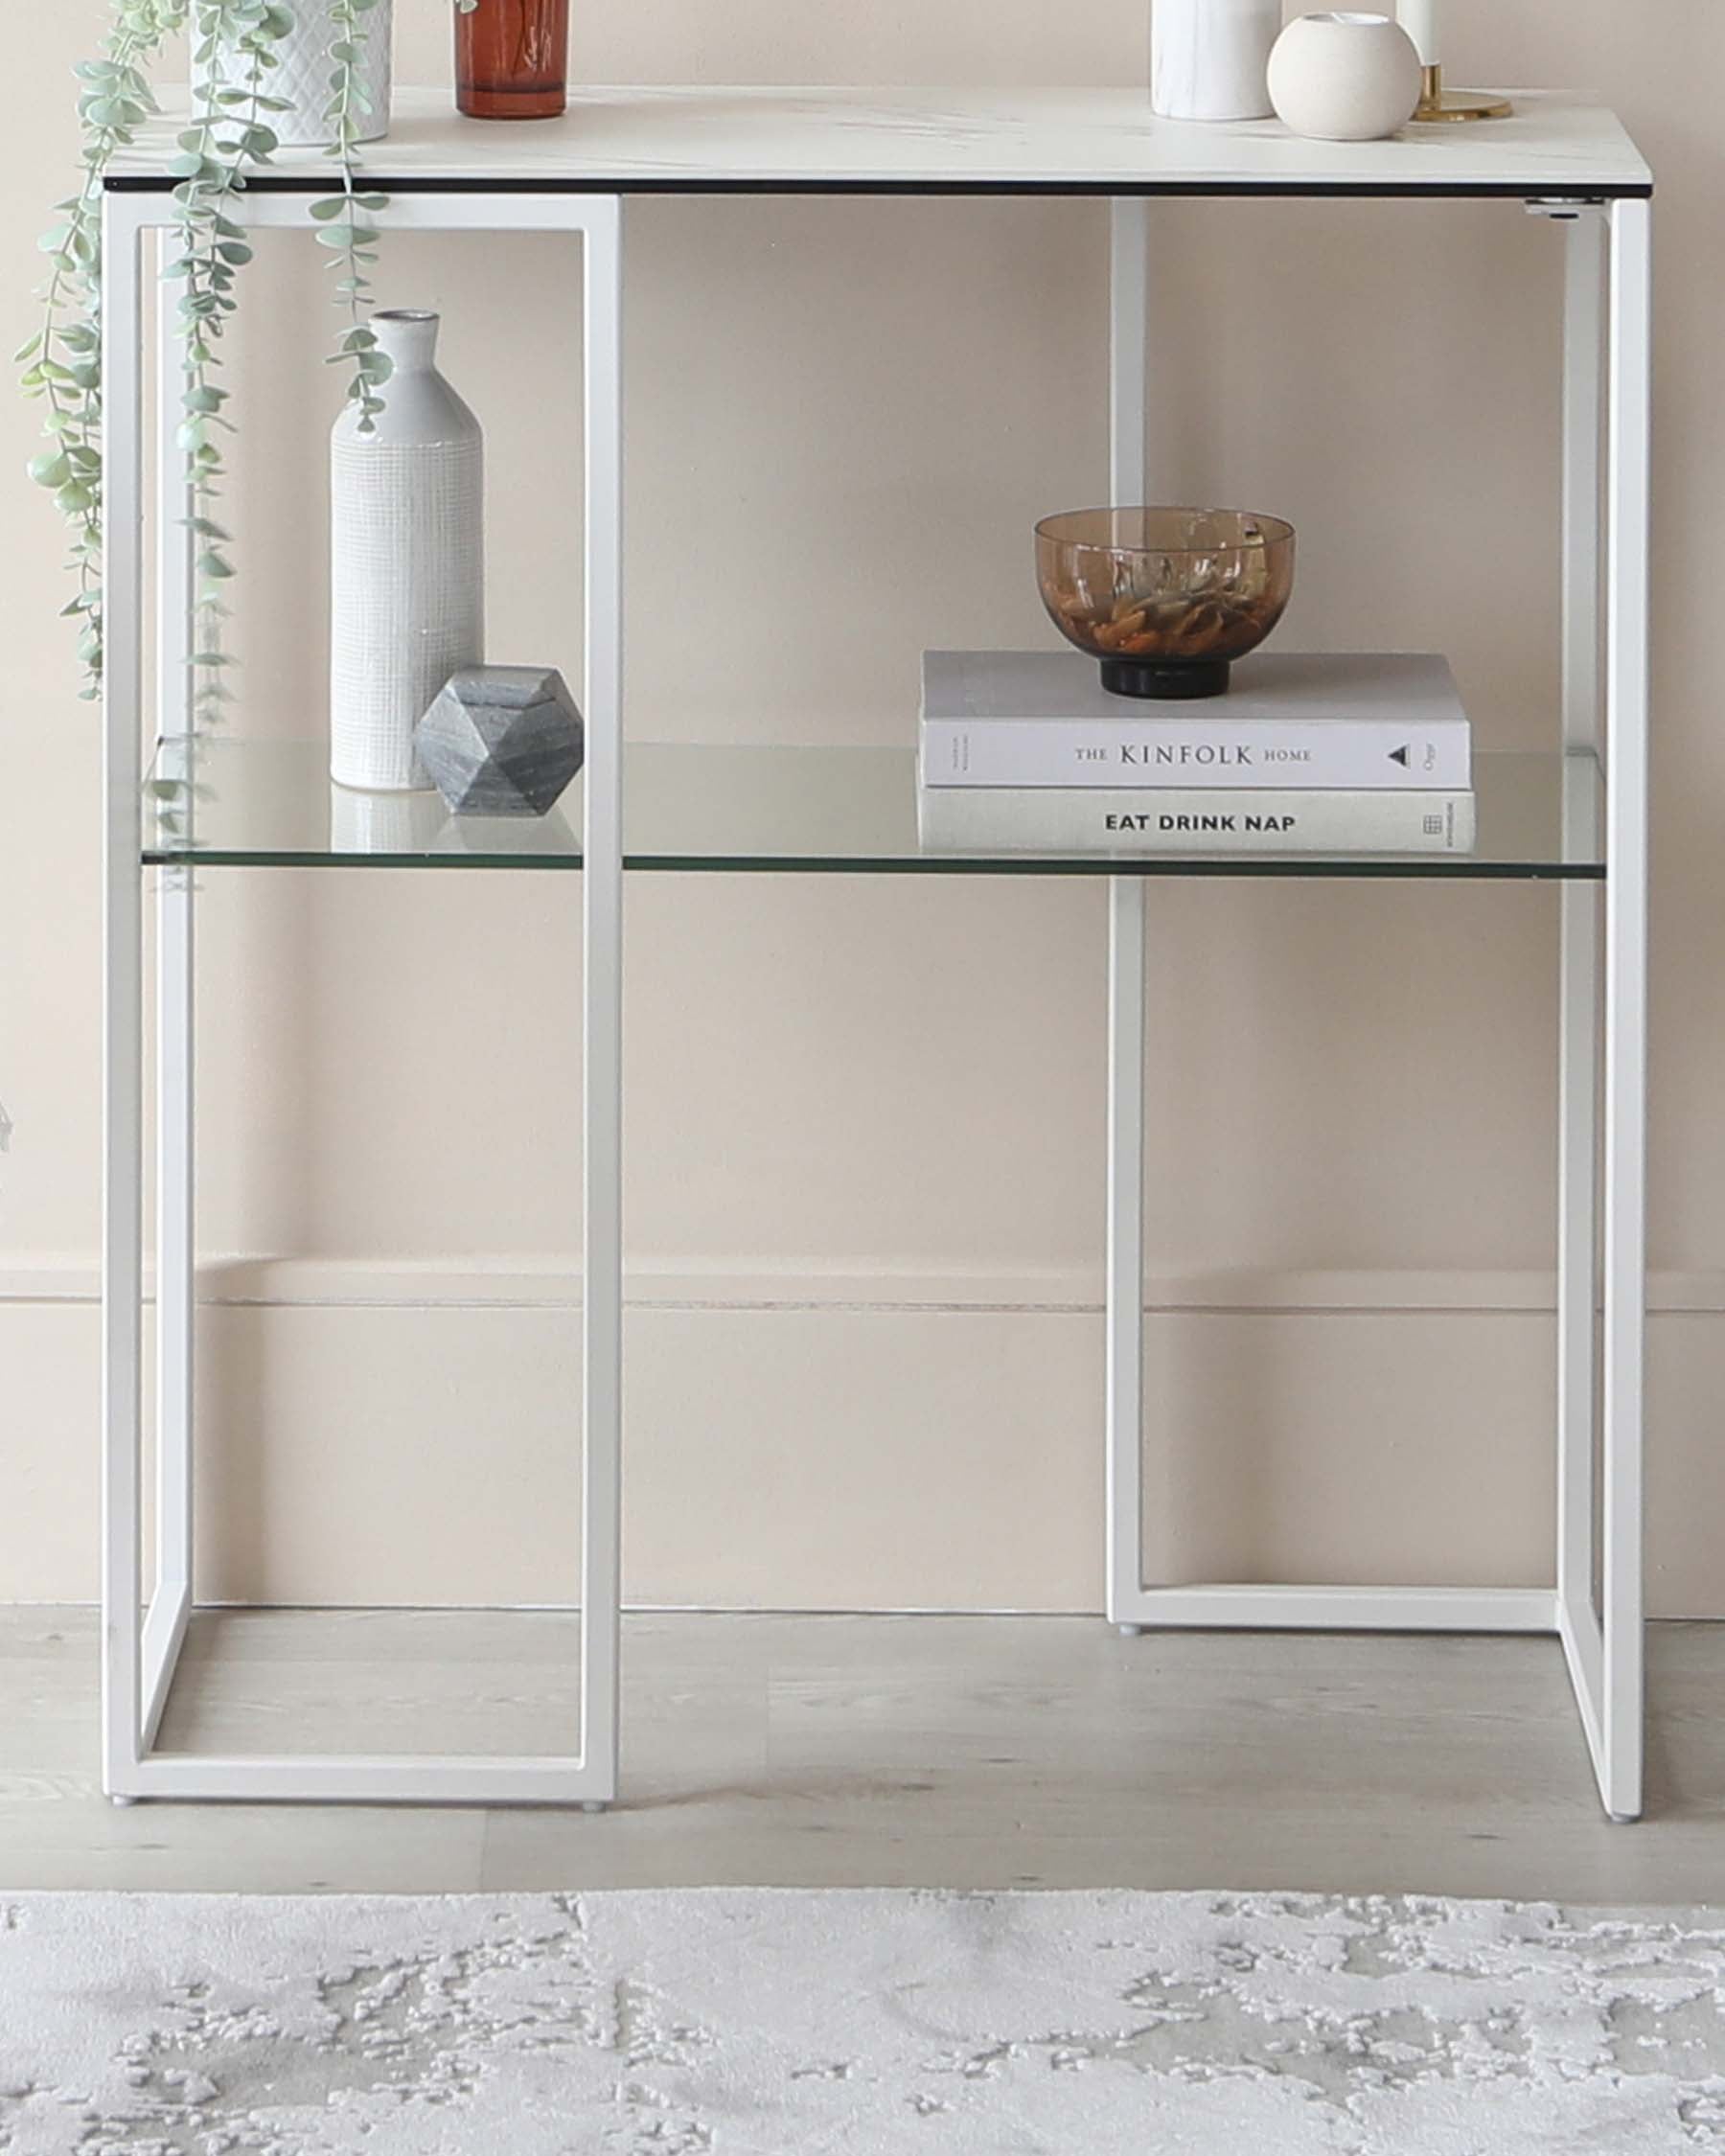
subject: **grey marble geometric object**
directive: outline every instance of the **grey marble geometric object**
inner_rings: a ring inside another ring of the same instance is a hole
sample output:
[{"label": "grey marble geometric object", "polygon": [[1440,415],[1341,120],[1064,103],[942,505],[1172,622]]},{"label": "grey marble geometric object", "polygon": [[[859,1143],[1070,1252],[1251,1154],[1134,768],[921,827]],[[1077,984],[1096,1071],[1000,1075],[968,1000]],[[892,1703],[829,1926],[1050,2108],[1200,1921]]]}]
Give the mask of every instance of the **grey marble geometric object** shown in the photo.
[{"label": "grey marble geometric object", "polygon": [[414,735],[417,755],[452,814],[499,816],[545,815],[581,768],[585,746],[584,719],[559,671],[547,668],[489,665],[461,670],[452,676],[419,722]]}]

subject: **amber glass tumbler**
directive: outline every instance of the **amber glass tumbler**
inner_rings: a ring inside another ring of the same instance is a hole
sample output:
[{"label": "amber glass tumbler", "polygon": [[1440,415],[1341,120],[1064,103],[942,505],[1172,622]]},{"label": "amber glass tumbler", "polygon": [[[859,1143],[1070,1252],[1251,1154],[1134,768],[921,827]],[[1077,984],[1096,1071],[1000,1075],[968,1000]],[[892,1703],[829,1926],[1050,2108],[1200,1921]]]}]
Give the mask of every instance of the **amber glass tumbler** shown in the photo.
[{"label": "amber glass tumbler", "polygon": [[566,105],[568,0],[479,0],[475,10],[455,11],[457,103],[461,113],[475,118],[500,120],[550,118],[563,114]]}]

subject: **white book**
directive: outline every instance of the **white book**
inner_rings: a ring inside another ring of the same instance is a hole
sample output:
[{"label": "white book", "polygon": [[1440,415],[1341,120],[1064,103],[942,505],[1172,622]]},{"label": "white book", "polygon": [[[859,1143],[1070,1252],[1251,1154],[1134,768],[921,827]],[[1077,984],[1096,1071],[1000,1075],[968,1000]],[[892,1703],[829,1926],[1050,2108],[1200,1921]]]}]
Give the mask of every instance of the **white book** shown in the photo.
[{"label": "white book", "polygon": [[1259,653],[1236,662],[1228,694],[1191,703],[1125,699],[1102,688],[1097,664],[1078,652],[929,652],[924,654],[920,770],[923,784],[932,787],[1180,787],[1395,790],[1466,789],[1471,783],[1470,727],[1450,669],[1439,654]]},{"label": "white book", "polygon": [[1092,789],[919,788],[921,844],[930,851],[1051,854],[1202,855],[1247,853],[1353,853],[1463,854],[1472,851],[1476,834],[1475,797],[1469,791],[1224,791],[1213,789],[1146,791]]}]

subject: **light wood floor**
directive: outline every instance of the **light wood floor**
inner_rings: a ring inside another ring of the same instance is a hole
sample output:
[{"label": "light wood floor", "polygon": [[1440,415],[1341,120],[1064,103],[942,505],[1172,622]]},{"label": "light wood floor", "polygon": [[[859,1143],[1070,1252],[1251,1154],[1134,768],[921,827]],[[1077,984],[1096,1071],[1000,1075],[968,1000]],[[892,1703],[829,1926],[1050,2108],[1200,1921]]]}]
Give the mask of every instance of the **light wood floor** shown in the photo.
[{"label": "light wood floor", "polygon": [[[1556,1644],[1540,1640],[1202,1635],[1121,1639],[1096,1619],[637,1616],[626,1621],[625,1801],[613,1813],[105,1804],[96,1786],[96,1624],[88,1611],[0,1610],[0,1888],[436,1891],[699,1883],[1196,1887],[1458,1892],[1608,1903],[1725,1901],[1725,1626],[1655,1626],[1652,1637],[1651,1815],[1638,1827],[1610,1827],[1599,1815]],[[169,1746],[554,1749],[564,1740],[569,1620],[511,1616],[253,1613],[197,1620],[163,1738]]]}]

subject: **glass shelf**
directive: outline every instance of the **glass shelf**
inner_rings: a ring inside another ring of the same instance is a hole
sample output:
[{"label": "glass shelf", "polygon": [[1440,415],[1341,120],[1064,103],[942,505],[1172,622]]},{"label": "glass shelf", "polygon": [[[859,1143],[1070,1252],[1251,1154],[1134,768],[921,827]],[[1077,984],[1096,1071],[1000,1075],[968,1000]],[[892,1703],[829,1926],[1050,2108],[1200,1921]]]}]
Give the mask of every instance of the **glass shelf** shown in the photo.
[{"label": "glass shelf", "polygon": [[[1418,878],[1423,879],[1600,879],[1603,875],[1600,769],[1591,754],[1484,754],[1476,758],[1479,842],[1468,856],[1353,855],[1081,856],[924,853],[917,837],[914,750],[905,747],[629,745],[625,756],[625,861],[637,871]],[[161,744],[145,789],[142,860],[147,864],[580,869],[582,801],[579,779],[547,818],[451,817],[435,794],[377,795],[352,792],[330,782],[324,741],[174,741]]]}]

